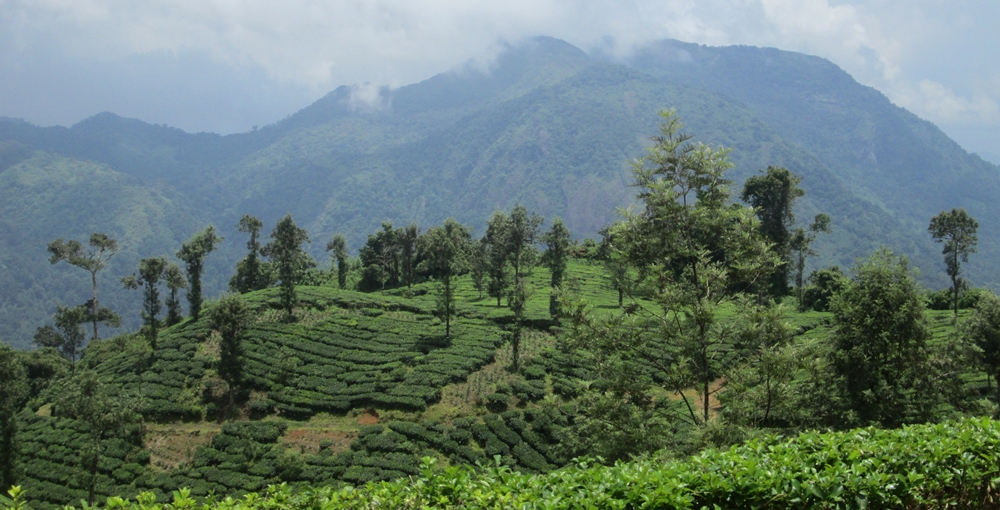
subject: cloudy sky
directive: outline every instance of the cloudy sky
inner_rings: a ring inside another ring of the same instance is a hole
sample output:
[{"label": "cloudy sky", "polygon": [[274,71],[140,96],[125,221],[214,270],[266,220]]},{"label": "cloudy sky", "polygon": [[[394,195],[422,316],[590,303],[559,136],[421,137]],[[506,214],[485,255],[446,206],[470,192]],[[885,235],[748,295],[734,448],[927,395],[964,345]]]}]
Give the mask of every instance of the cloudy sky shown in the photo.
[{"label": "cloudy sky", "polygon": [[860,81],[885,93],[892,101],[933,122],[969,150],[1000,163],[1000,2],[987,0],[508,0],[501,2],[453,0],[0,0],[0,116],[20,117],[40,125],[70,125],[102,110],[193,131],[236,132],[277,121],[342,84],[406,85],[429,77],[473,58],[487,65],[503,45],[541,34],[561,38],[588,51],[600,50],[624,56],[647,40],[670,38],[712,45],[749,44],[802,52],[829,58]]}]

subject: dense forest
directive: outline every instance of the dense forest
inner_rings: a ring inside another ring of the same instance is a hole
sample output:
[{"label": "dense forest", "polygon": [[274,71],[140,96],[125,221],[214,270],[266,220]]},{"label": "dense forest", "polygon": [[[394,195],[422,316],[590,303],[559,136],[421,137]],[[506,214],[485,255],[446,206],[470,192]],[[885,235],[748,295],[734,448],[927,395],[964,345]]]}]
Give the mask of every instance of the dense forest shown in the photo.
[{"label": "dense forest", "polygon": [[[434,226],[380,224],[351,257],[351,239],[340,233],[316,240],[287,213],[270,228],[249,213],[237,221],[243,256],[226,274],[229,293],[206,300],[202,289],[223,236],[209,224],[166,253],[142,258],[115,279],[137,305],[141,328],[102,339],[102,325],[120,325],[120,313],[103,301],[110,261],[122,249],[115,238],[99,231],[84,240],[57,238],[47,242],[48,262],[89,275],[91,298],[77,306],[58,306],[50,323],[36,326],[33,351],[0,348],[0,484],[16,487],[0,505],[39,508],[139,499],[137,505],[276,507],[578,507],[584,500],[600,507],[715,508],[908,508],[921,507],[994,508],[1000,377],[1000,298],[966,278],[966,266],[978,256],[980,224],[964,208],[947,208],[925,219],[925,228],[937,245],[949,288],[928,292],[905,257],[880,247],[848,268],[833,266],[807,271],[809,258],[820,258],[820,240],[835,233],[837,216],[820,211],[804,222],[795,216],[796,203],[810,195],[802,175],[771,165],[734,185],[728,147],[702,144],[683,127],[676,111],[665,111],[644,155],[630,164],[636,204],[590,238],[576,238],[560,217],[545,218],[522,203],[488,216],[480,233],[453,218]],[[317,262],[306,247],[314,241],[326,248],[328,261]]]}]

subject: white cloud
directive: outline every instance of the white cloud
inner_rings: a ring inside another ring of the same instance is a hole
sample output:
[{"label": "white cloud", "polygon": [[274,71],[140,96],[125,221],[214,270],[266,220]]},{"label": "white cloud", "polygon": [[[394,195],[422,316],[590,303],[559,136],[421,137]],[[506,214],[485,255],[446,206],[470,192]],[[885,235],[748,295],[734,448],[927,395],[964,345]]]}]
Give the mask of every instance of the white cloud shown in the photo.
[{"label": "white cloud", "polygon": [[[458,0],[345,0],[330,2],[311,0],[143,0],[0,0],[0,99],[1,116],[18,100],[10,91],[31,89],[36,76],[62,77],[59,67],[76,62],[104,62],[111,71],[126,65],[127,59],[152,53],[178,56],[197,54],[219,63],[220,68],[259,69],[277,83],[308,90],[314,98],[342,84],[374,84],[358,87],[357,98],[378,99],[370,90],[415,82],[477,57],[485,68],[505,43],[541,34],[561,38],[586,50],[597,49],[622,56],[642,42],[667,37],[710,45],[745,44],[774,47],[822,56],[840,65],[861,82],[883,90],[894,101],[937,123],[970,122],[1000,125],[996,112],[1000,87],[980,75],[979,69],[1000,69],[1000,57],[989,49],[999,47],[1000,8],[979,3],[945,3],[934,0],[509,0],[501,2]],[[50,118],[59,115],[60,97],[50,96],[35,102],[48,105]],[[180,66],[175,81],[191,80]],[[101,100],[113,111],[115,98],[110,95]]]},{"label": "white cloud", "polygon": [[901,106],[916,112],[921,112],[930,118],[942,123],[950,124],[977,125],[986,125],[1000,123],[1000,105],[989,97],[982,95],[970,98],[960,96],[943,84],[928,80],[922,80],[914,87],[910,87],[894,94]]}]

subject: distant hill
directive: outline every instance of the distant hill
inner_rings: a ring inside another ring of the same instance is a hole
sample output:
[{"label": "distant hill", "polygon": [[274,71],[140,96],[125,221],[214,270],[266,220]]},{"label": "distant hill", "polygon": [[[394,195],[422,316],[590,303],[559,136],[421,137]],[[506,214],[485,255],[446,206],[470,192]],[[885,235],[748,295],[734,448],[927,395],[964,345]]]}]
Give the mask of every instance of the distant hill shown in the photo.
[{"label": "distant hill", "polygon": [[732,147],[734,196],[742,179],[769,165],[785,166],[802,176],[807,194],[797,208],[801,222],[822,211],[833,216],[834,235],[821,237],[819,263],[848,266],[883,243],[910,256],[929,286],[940,287],[946,283],[938,248],[925,231],[929,218],[944,208],[965,207],[981,221],[980,253],[971,257],[967,274],[976,286],[1000,284],[1000,228],[990,218],[1000,217],[1000,169],[960,148],[933,125],[896,106],[826,60],[795,53],[749,47],[712,48],[671,41],[656,42],[622,63],[595,59],[563,41],[540,37],[501,55],[487,74],[469,65],[362,101],[349,87],[341,87],[278,123],[247,133],[230,135],[196,134],[103,113],[68,128],[42,128],[14,119],[0,119],[0,323],[4,341],[26,348],[33,331],[53,313],[56,303],[75,304],[88,298],[86,274],[64,264],[53,267],[45,260],[44,245],[57,237],[81,239],[94,230],[117,236],[124,248],[102,282],[102,296],[136,326],[139,297],[119,289],[118,278],[132,271],[139,257],[174,253],[182,241],[211,221],[228,239],[209,260],[207,291],[214,296],[224,288],[246,240],[232,228],[243,213],[263,218],[266,232],[288,211],[309,231],[317,258],[331,235],[343,231],[355,250],[382,221],[430,225],[452,216],[482,232],[489,212],[521,202],[547,217],[562,216],[576,237],[592,236],[631,200],[629,160],[638,156],[658,125],[657,109],[676,108],[696,140]]}]

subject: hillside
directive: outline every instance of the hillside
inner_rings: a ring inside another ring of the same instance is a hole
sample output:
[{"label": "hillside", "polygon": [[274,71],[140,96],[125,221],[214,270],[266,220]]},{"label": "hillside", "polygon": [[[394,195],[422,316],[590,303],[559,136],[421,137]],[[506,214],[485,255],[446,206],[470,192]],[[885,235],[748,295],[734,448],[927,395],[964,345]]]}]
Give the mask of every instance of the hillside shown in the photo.
[{"label": "hillside", "polygon": [[[337,487],[425,474],[420,458],[430,456],[452,466],[487,462],[499,455],[502,465],[521,475],[550,472],[569,463],[560,430],[580,419],[573,402],[595,378],[584,363],[562,347],[548,315],[547,271],[537,268],[527,281],[531,292],[525,319],[531,329],[522,343],[520,371],[511,372],[512,349],[505,332],[511,321],[511,310],[477,294],[467,276],[457,283],[457,314],[450,342],[443,338],[444,324],[434,315],[436,286],[431,283],[373,293],[361,293],[324,286],[300,286],[296,323],[284,322],[275,288],[244,295],[255,315],[245,341],[246,386],[237,395],[238,416],[225,419],[226,385],[218,376],[219,344],[206,319],[186,321],[160,332],[155,353],[141,336],[130,334],[89,345],[76,370],[94,369],[104,382],[123,394],[141,398],[145,435],[140,443],[132,432],[108,438],[99,474],[97,495],[131,497],[148,490],[164,501],[174,491],[187,486],[194,497],[237,495],[287,481],[295,490],[318,485]],[[55,393],[43,388],[18,418],[22,451],[26,454],[22,484],[36,508],[52,508],[78,501],[87,495],[77,452],[86,442],[85,429],[78,421],[52,416]],[[616,292],[608,287],[602,265],[575,259],[569,265],[567,281],[597,314],[619,315]],[[825,341],[830,330],[829,312],[793,313],[786,309],[797,346]],[[955,330],[949,311],[929,312],[935,346],[949,342]],[[984,388],[985,374],[976,367],[966,374],[967,386],[976,393]],[[663,405],[681,407],[679,397],[670,394]],[[883,441],[878,448],[896,447]]]},{"label": "hillside", "polygon": [[[628,160],[638,156],[657,126],[656,110],[673,107],[700,141],[732,147],[735,183],[769,165],[785,166],[802,176],[807,195],[799,203],[800,221],[824,211],[833,217],[833,235],[820,237],[818,264],[848,266],[883,243],[909,256],[932,288],[946,285],[938,248],[926,233],[928,218],[944,208],[965,207],[982,222],[980,253],[971,257],[967,274],[975,286],[1000,283],[997,227],[991,223],[1000,186],[997,167],[968,154],[930,124],[916,118],[823,59],[769,49],[702,47],[667,41],[643,50],[626,63],[595,60],[565,42],[542,37],[503,54],[486,74],[469,65],[412,85],[382,92],[374,102],[362,102],[343,86],[280,122],[249,133],[232,135],[196,134],[103,113],[68,128],[43,128],[10,119],[0,120],[0,141],[6,148],[0,162],[0,190],[7,218],[21,218],[0,236],[5,288],[0,307],[5,342],[27,348],[32,332],[53,313],[55,303],[75,304],[88,298],[84,276],[63,265],[49,268],[38,254],[56,237],[81,239],[92,231],[109,231],[126,249],[105,276],[103,296],[136,328],[139,301],[118,288],[117,279],[132,271],[138,257],[174,253],[184,239],[211,222],[229,239],[208,260],[207,294],[218,295],[242,254],[244,237],[233,230],[240,215],[255,214],[265,222],[265,235],[277,219],[289,211],[311,233],[313,255],[324,261],[323,247],[332,234],[343,231],[354,249],[384,221],[430,225],[452,216],[482,232],[489,212],[521,202],[549,218],[559,214],[576,237],[592,236],[631,200]],[[62,178],[60,201],[54,203],[46,188],[17,185],[19,174],[48,175],[56,158],[64,167],[96,172],[127,187]],[[73,205],[89,202],[103,213],[142,209],[111,221],[95,213],[74,211]]]}]

